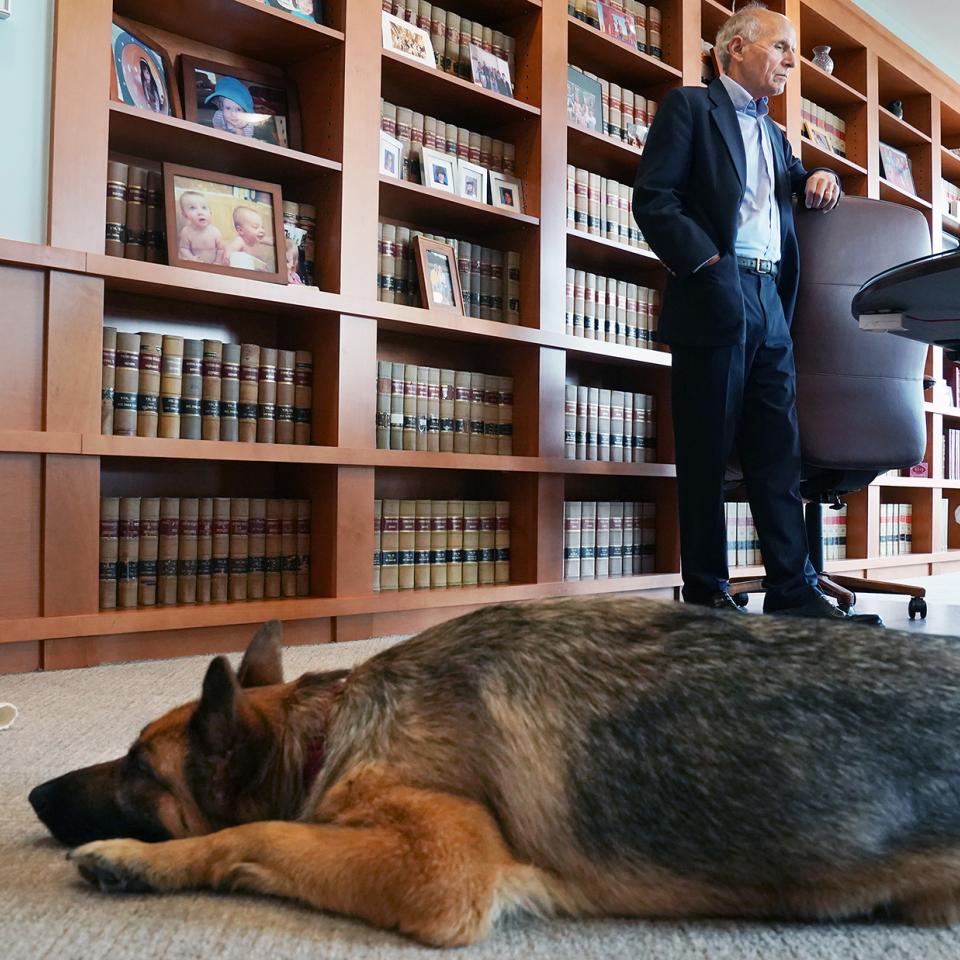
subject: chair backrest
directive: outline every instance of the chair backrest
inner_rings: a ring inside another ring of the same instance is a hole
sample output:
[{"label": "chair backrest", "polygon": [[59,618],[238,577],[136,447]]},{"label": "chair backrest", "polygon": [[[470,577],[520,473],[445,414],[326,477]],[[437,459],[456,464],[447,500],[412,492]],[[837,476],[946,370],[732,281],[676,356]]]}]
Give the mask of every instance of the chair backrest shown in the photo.
[{"label": "chair backrest", "polygon": [[843,470],[880,471],[913,465],[922,459],[926,445],[922,384],[927,346],[882,332],[860,330],[851,313],[851,300],[863,282],[883,270],[930,252],[930,229],[922,213],[902,204],[848,196],[829,214],[798,208],[796,224],[801,257],[800,284],[792,327],[797,375],[798,414],[804,466]]}]

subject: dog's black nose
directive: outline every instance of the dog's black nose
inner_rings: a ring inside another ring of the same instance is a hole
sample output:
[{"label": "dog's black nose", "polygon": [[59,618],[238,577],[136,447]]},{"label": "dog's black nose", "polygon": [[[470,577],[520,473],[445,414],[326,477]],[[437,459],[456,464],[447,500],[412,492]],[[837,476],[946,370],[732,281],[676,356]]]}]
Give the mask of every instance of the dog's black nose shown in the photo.
[{"label": "dog's black nose", "polygon": [[28,800],[38,817],[43,821],[44,815],[44,811],[49,807],[50,787],[52,780],[34,787],[28,795]]}]

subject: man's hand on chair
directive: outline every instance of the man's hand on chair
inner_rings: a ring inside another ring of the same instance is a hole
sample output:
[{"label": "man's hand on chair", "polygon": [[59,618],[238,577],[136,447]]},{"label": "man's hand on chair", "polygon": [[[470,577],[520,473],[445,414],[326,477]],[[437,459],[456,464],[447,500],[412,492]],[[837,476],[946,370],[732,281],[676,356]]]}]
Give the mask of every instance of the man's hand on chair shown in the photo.
[{"label": "man's hand on chair", "polygon": [[805,204],[807,208],[826,212],[834,208],[839,201],[841,194],[839,179],[833,173],[826,171],[814,171],[806,181],[805,190]]}]

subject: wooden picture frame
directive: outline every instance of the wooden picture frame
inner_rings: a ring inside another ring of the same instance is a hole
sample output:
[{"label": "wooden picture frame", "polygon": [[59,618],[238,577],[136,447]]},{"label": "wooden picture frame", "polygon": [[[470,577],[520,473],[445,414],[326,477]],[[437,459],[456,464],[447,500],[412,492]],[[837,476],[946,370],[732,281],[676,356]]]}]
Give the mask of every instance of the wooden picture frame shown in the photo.
[{"label": "wooden picture frame", "polygon": [[[172,60],[164,47],[139,25],[123,17],[113,14],[110,47],[111,64],[110,75],[110,95],[111,99],[145,111],[165,116],[183,117],[182,109]],[[162,80],[163,91],[146,92],[142,76],[148,76],[154,88],[158,87],[157,80]],[[150,103],[157,96],[165,95],[169,109],[158,109]],[[148,56],[140,58],[138,78],[134,61],[136,47],[146,52]],[[121,49],[118,45],[125,35],[131,42],[125,42]],[[132,56],[128,57],[125,50],[133,51]],[[165,76],[160,76],[160,68]]]},{"label": "wooden picture frame", "polygon": [[426,66],[437,69],[436,56],[429,32],[385,11],[382,11],[381,27],[383,48],[391,52]]},{"label": "wooden picture frame", "polygon": [[[296,86],[280,71],[255,70],[216,62],[183,54],[179,57],[182,86],[183,116],[188,121],[225,132],[240,139],[247,139],[296,150],[302,149],[299,101]],[[251,132],[241,132],[231,128],[226,121],[218,125],[215,116],[223,111],[203,105],[197,79],[198,72],[205,75],[208,82],[213,81],[214,89],[203,98],[210,101],[222,87],[221,97],[227,97],[233,86],[241,96],[249,97],[248,103],[240,103],[240,107],[251,106],[243,115],[248,121],[245,127]],[[255,109],[258,96],[261,101],[270,90],[282,95],[285,109],[284,113],[261,113]],[[284,124],[269,124],[264,118],[282,118]],[[257,126],[265,129],[270,126],[273,136],[266,136]]]},{"label": "wooden picture frame", "polygon": [[633,17],[618,10],[601,0],[596,1],[597,13],[601,32],[635,50],[638,49],[637,42],[636,26]]},{"label": "wooden picture frame", "polygon": [[519,178],[491,170],[490,175],[490,193],[492,205],[500,209],[508,210],[514,213],[523,213],[524,207],[522,183]]},{"label": "wooden picture frame", "polygon": [[568,64],[567,81],[567,120],[579,128],[602,134],[602,87],[599,80],[587,76],[580,70]]},{"label": "wooden picture frame", "polygon": [[[168,260],[169,265],[283,284],[287,283],[286,261],[281,246],[285,238],[280,185],[164,162],[163,168]],[[206,219],[198,223],[188,222],[190,200],[195,200],[194,211]],[[256,235],[258,217],[263,236],[250,246],[250,234]],[[187,193],[201,196],[203,201],[183,198]],[[250,197],[238,195],[236,191],[252,192],[260,196]],[[266,257],[271,245],[273,257]],[[184,250],[190,251],[190,256],[183,255]],[[205,202],[206,214],[201,210]]]},{"label": "wooden picture frame", "polygon": [[426,147],[421,147],[419,153],[422,185],[436,191],[457,195],[457,157]]},{"label": "wooden picture frame", "polygon": [[418,270],[421,304],[427,310],[447,311],[461,315],[465,315],[456,253],[452,245],[428,239],[422,235],[417,235],[414,244]]},{"label": "wooden picture frame", "polygon": [[913,179],[911,159],[907,153],[901,150],[881,141],[879,147],[882,176],[891,184],[907,193],[917,197],[915,184]]},{"label": "wooden picture frame", "polygon": [[456,179],[457,195],[464,199],[471,200],[475,202],[486,204],[488,195],[488,171],[486,167],[458,158],[457,162]]}]

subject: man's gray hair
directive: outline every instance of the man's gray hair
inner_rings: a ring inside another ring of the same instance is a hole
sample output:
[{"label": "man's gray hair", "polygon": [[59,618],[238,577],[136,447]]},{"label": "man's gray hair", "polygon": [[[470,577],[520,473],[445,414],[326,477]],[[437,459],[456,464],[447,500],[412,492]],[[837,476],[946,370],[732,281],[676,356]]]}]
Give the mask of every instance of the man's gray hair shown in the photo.
[{"label": "man's gray hair", "polygon": [[749,42],[756,42],[764,30],[757,14],[758,10],[767,10],[766,5],[758,0],[754,0],[740,8],[726,20],[717,33],[715,46],[719,60],[725,73],[732,59],[727,48],[730,40],[739,35]]}]

